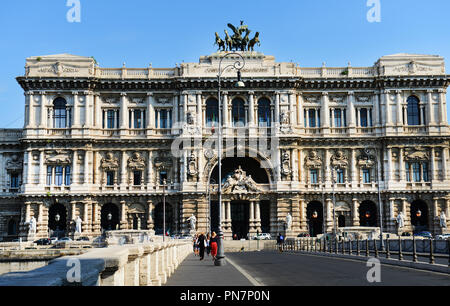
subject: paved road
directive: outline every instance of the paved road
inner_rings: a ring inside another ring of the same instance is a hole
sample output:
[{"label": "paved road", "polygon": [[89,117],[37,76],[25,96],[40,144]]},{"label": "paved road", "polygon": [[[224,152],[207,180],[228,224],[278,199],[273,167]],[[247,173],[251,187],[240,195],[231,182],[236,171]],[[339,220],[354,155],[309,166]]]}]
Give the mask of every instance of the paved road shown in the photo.
[{"label": "paved road", "polygon": [[[276,252],[253,252],[249,253],[229,253],[225,255],[236,264],[260,283],[267,286],[341,286],[345,285],[352,286],[373,286],[374,284],[368,282],[366,276],[369,269],[364,261],[333,258],[329,258],[321,256],[286,253],[280,254]],[[403,286],[434,286],[438,285],[443,286],[450,286],[450,276],[446,274],[415,270],[407,268],[382,265],[381,270],[381,282],[374,285]]]}]

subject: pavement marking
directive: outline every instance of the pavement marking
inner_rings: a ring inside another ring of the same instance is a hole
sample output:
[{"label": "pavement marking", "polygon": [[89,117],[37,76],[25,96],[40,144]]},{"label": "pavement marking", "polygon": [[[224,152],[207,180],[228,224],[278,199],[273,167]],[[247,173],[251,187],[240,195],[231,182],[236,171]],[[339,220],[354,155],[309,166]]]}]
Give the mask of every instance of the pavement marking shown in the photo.
[{"label": "pavement marking", "polygon": [[[363,262],[366,260],[365,258],[369,259],[370,258],[364,257],[359,258],[361,259],[355,258],[356,259],[338,257],[322,255],[320,254],[313,254],[295,253],[285,252],[285,254],[294,255],[301,255],[315,257],[338,259],[346,261],[359,262]],[[381,263],[382,266],[388,266],[394,268],[409,270],[420,272],[424,272],[432,274],[436,274],[441,275],[448,276],[448,273],[435,271],[421,269],[419,268],[415,268],[397,265],[394,263]],[[373,258],[375,258],[374,255]]]},{"label": "pavement marking", "polygon": [[256,287],[264,286],[264,284],[253,277],[242,268],[233,261],[226,257],[226,261],[227,261],[233,266],[242,274],[251,282],[253,286],[258,286]]}]

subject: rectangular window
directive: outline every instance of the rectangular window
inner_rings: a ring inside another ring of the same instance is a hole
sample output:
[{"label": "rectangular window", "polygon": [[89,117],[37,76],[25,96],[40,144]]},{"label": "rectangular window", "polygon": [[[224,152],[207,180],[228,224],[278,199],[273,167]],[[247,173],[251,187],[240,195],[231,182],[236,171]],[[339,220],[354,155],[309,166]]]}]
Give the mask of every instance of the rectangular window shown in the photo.
[{"label": "rectangular window", "polygon": [[133,178],[134,186],[139,186],[143,183],[141,183],[141,178],[142,172],[140,171],[134,171],[133,176],[134,174]]},{"label": "rectangular window", "polygon": [[58,186],[62,186],[63,182],[63,167],[61,166],[56,166],[55,169],[55,185]]},{"label": "rectangular window", "polygon": [[18,189],[20,185],[19,176],[19,174],[17,173],[11,173],[10,188],[13,189]]},{"label": "rectangular window", "polygon": [[168,111],[166,110],[161,110],[160,113],[160,128],[163,129],[167,129],[169,124]]},{"label": "rectangular window", "polygon": [[114,129],[115,127],[115,111],[113,110],[108,110],[107,113],[107,128],[110,129]]},{"label": "rectangular window", "polygon": [[52,185],[52,169],[54,169],[50,166],[48,166],[47,169],[47,185],[50,186]]},{"label": "rectangular window", "polygon": [[342,169],[338,169],[337,172],[337,183],[339,184],[343,184],[344,182],[344,170]]},{"label": "rectangular window", "polygon": [[160,185],[163,185],[164,184],[164,180],[167,180],[167,172],[165,171],[161,171],[160,174]]},{"label": "rectangular window", "polygon": [[422,163],[423,175],[423,181],[428,182],[429,182],[429,174],[428,163]]},{"label": "rectangular window", "polygon": [[317,184],[318,182],[318,171],[317,169],[314,169],[310,170],[310,178],[311,184]]},{"label": "rectangular window", "polygon": [[66,166],[65,168],[64,183],[65,186],[70,186],[71,184],[71,168],[70,166]]},{"label": "rectangular window", "polygon": [[361,116],[360,120],[361,127],[368,127],[368,113],[366,108],[362,108],[360,111],[360,116]]},{"label": "rectangular window", "polygon": [[368,169],[363,169],[363,182],[367,184],[370,183],[371,183],[371,181],[370,170]]},{"label": "rectangular window", "polygon": [[342,114],[341,109],[336,109],[334,110],[335,122],[335,127],[339,127],[338,128],[342,127]]},{"label": "rectangular window", "polygon": [[316,126],[316,116],[315,118],[316,111],[314,109],[310,109],[309,112],[309,127],[311,128],[315,128]]},{"label": "rectangular window", "polygon": [[416,163],[418,162],[412,164],[413,172],[413,181],[415,182],[419,182],[421,181],[420,168],[420,163]]},{"label": "rectangular window", "polygon": [[107,186],[114,186],[114,179],[115,173],[113,171],[109,171],[106,173],[107,177]]},{"label": "rectangular window", "polygon": [[409,162],[406,162],[405,166],[406,172],[405,170],[406,174],[406,178],[407,182],[411,182],[410,166]]}]

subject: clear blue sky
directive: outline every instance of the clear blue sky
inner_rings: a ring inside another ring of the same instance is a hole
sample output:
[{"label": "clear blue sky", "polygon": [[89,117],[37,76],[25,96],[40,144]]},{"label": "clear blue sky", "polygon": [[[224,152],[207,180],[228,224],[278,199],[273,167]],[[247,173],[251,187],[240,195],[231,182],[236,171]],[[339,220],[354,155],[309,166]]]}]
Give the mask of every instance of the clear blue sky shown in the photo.
[{"label": "clear blue sky", "polygon": [[16,0],[0,2],[0,108],[0,128],[19,128],[23,126],[24,94],[14,78],[24,74],[25,57],[62,53],[68,53],[85,56],[94,56],[102,67],[121,67],[124,61],[128,67],[147,67],[150,62],[155,67],[173,67],[177,62],[198,62],[199,56],[214,53],[214,31],[222,33],[228,22],[236,24],[243,19],[254,32],[259,30],[262,44],[257,50],[276,57],[277,61],[294,61],[303,66],[320,66],[325,61],[328,66],[346,66],[349,60],[355,66],[371,66],[380,56],[397,53],[412,53],[437,54],[446,58],[448,73],[450,58],[450,17],[450,0],[381,0],[381,23],[369,23],[366,18],[369,8],[366,0],[277,0],[251,0],[229,1],[201,0],[167,0],[163,1],[145,0],[81,0],[81,23],[69,23],[65,17],[70,8],[66,6],[67,0]]}]

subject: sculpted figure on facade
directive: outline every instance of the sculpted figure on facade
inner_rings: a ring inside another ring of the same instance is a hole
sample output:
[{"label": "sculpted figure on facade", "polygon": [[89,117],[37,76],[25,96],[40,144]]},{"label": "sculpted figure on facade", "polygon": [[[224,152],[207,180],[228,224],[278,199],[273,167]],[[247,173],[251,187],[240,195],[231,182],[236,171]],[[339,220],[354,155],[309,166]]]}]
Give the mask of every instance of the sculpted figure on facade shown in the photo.
[{"label": "sculpted figure on facade", "polygon": [[422,161],[429,160],[430,158],[430,154],[425,149],[421,148],[406,148],[404,154],[404,159],[408,161]]},{"label": "sculpted figure on facade", "polygon": [[11,159],[6,162],[6,167],[5,167],[7,171],[19,171],[23,169],[23,163],[16,154],[12,156]]},{"label": "sculpted figure on facade", "polygon": [[442,211],[440,216],[439,219],[440,223],[440,227],[444,229],[447,229],[447,220],[446,215],[444,211]]},{"label": "sculpted figure on facade", "polygon": [[240,165],[239,168],[234,171],[234,174],[229,176],[223,186],[224,193],[232,193],[251,192],[251,191],[255,192],[260,191],[256,183],[252,178],[251,175],[247,176],[245,171],[242,170]]},{"label": "sculpted figure on facade", "polygon": [[69,153],[66,151],[56,151],[52,152],[47,152],[47,155],[50,157],[47,157],[46,162],[46,164],[51,165],[70,165],[71,163],[71,158],[69,157]]},{"label": "sculpted figure on facade", "polygon": [[192,176],[196,176],[198,174],[197,165],[197,160],[196,156],[193,151],[188,159],[188,163],[187,170],[188,175]]},{"label": "sculpted figure on facade", "polygon": [[142,171],[145,170],[146,165],[146,161],[144,157],[143,158],[139,152],[135,152],[131,158],[129,158],[128,163],[128,168],[131,170],[138,170]]},{"label": "sculpted figure on facade", "polygon": [[332,156],[331,161],[331,165],[335,168],[347,168],[348,164],[348,157],[344,155],[344,153],[340,150],[339,150]]},{"label": "sculpted figure on facade", "polygon": [[101,168],[106,171],[108,171],[117,170],[119,167],[119,159],[115,157],[114,157],[113,153],[110,152],[106,154],[106,157],[101,160]]},{"label": "sculpted figure on facade", "polygon": [[76,233],[80,233],[81,235],[82,231],[82,222],[83,222],[81,218],[79,217],[81,216],[77,216],[76,221],[75,219],[76,228],[75,226],[75,231]]},{"label": "sculpted figure on facade", "polygon": [[28,224],[29,226],[29,234],[33,235],[36,234],[36,223],[37,225],[35,217],[33,215],[30,220]]},{"label": "sculpted figure on facade", "polygon": [[287,230],[291,230],[292,224],[292,216],[289,212],[288,215],[286,217],[286,222]]},{"label": "sculpted figure on facade", "polygon": [[285,150],[282,154],[282,162],[281,169],[282,175],[287,176],[291,175],[292,172],[291,167],[291,161],[290,154],[286,151]]},{"label": "sculpted figure on facade", "polygon": [[361,168],[373,168],[375,164],[375,157],[372,155],[371,155],[369,150],[365,149],[363,149],[361,155],[357,157],[358,161],[358,166]]},{"label": "sculpted figure on facade", "polygon": [[404,223],[405,221],[404,217],[403,212],[400,212],[398,215],[396,220],[397,222],[398,229],[400,229],[404,227]]},{"label": "sculpted figure on facade", "polygon": [[191,217],[190,217],[187,219],[190,223],[190,229],[193,231],[195,231],[196,227],[197,218],[193,215],[195,214],[192,214]]},{"label": "sculpted figure on facade", "polygon": [[307,168],[312,169],[318,169],[322,167],[322,159],[315,150],[311,150],[308,155],[305,159],[305,164]]}]

